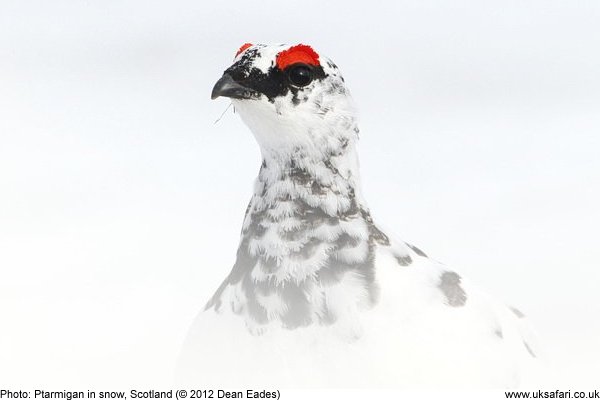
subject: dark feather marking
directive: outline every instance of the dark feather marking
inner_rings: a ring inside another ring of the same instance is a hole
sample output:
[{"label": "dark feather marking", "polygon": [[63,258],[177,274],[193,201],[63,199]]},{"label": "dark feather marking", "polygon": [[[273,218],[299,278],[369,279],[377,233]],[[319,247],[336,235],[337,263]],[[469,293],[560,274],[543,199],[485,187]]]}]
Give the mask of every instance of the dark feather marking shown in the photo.
[{"label": "dark feather marking", "polygon": [[281,289],[280,292],[282,299],[288,306],[288,310],[281,318],[282,322],[287,329],[294,329],[302,326],[306,326],[310,324],[312,311],[310,302],[307,298],[306,294],[302,287],[294,283],[287,282]]},{"label": "dark feather marking", "polygon": [[340,141],[340,146],[342,150],[345,150],[347,147],[349,143],[349,140],[346,138],[341,138]]},{"label": "dark feather marking", "polygon": [[299,184],[304,186],[308,186],[313,180],[313,178],[306,169],[301,168],[294,165],[290,167],[289,175],[293,181]]},{"label": "dark feather marking", "polygon": [[275,258],[271,257],[261,256],[260,259],[261,263],[261,267],[265,272],[270,273],[275,272],[277,269],[277,261]]},{"label": "dark feather marking", "polygon": [[324,286],[331,286],[338,283],[342,280],[343,276],[349,269],[347,265],[338,261],[330,261],[328,265],[321,269],[317,271],[317,281],[321,283]]},{"label": "dark feather marking", "polygon": [[328,159],[324,161],[324,163],[325,167],[330,170],[333,174],[337,174],[339,173],[338,169],[334,166],[333,165],[330,159]]},{"label": "dark feather marking", "polygon": [[222,283],[206,305],[204,310],[207,310],[214,307],[215,311],[219,311],[222,303],[221,298],[222,295],[227,286],[240,282],[244,276],[257,262],[257,258],[250,255],[247,249],[248,239],[244,239],[238,248],[237,253],[236,261],[231,271],[227,277]]},{"label": "dark feather marking", "polygon": [[452,307],[460,307],[465,305],[467,298],[467,296],[460,284],[461,282],[461,277],[455,272],[450,271],[446,271],[442,273],[438,287],[443,293],[445,295],[447,304]]},{"label": "dark feather marking", "polygon": [[320,225],[326,221],[330,219],[331,216],[326,213],[320,208],[312,207],[307,204],[301,200],[297,200],[297,204],[299,205],[300,214],[304,222],[305,222],[311,227],[315,227]]},{"label": "dark feather marking", "polygon": [[266,232],[266,229],[262,224],[258,223],[258,224],[251,226],[248,233],[252,235],[253,237],[258,238],[262,237]]},{"label": "dark feather marking", "polygon": [[311,189],[312,194],[319,195],[324,195],[326,194],[326,190],[324,185],[319,184],[316,180],[312,182]]},{"label": "dark feather marking", "polygon": [[412,258],[408,255],[401,255],[397,254],[393,257],[395,257],[399,265],[404,266],[409,266],[412,262]]},{"label": "dark feather marking", "polygon": [[525,347],[528,352],[533,358],[537,358],[537,356],[533,351],[532,349],[527,342],[523,341],[523,343]]},{"label": "dark feather marking", "polygon": [[304,235],[304,231],[300,227],[296,227],[296,228],[289,230],[282,231],[284,230],[279,231],[279,236],[283,239],[287,241],[298,241]]},{"label": "dark feather marking", "polygon": [[350,188],[348,195],[350,200],[350,204],[347,210],[338,212],[338,217],[342,220],[346,221],[348,220],[357,218],[361,210],[356,199],[354,190]]},{"label": "dark feather marking", "polygon": [[518,309],[514,307],[509,307],[512,312],[519,318],[521,319],[526,317],[525,314]]},{"label": "dark feather marking", "polygon": [[246,217],[250,211],[252,207],[252,199],[251,199],[247,206],[244,216]]},{"label": "dark feather marking", "polygon": [[263,296],[270,296],[276,293],[276,287],[273,283],[268,280],[262,281],[256,281],[254,279],[252,283],[257,293]]},{"label": "dark feather marking", "polygon": [[316,252],[317,248],[322,242],[315,238],[310,238],[301,248],[300,250],[291,254],[292,257],[295,257],[307,259],[311,258]]},{"label": "dark feather marking", "polygon": [[[246,306],[248,313],[252,320],[258,324],[265,325],[268,321],[268,317],[265,309],[260,304],[257,299],[256,292],[251,288],[251,284],[245,281],[243,286],[246,290]],[[246,276],[249,278],[249,275]]]},{"label": "dark feather marking", "polygon": [[325,93],[329,95],[336,94],[334,93],[344,94],[346,91],[345,87],[337,82],[333,81],[332,81],[330,85],[326,88]]},{"label": "dark feather marking", "polygon": [[388,236],[386,235],[373,224],[370,224],[369,227],[370,233],[373,238],[377,243],[385,246],[389,246],[390,242]]},{"label": "dark feather marking", "polygon": [[338,250],[341,249],[349,247],[353,248],[359,245],[360,242],[359,239],[355,238],[351,236],[346,233],[342,233],[335,241],[335,244]]},{"label": "dark feather marking", "polygon": [[408,247],[414,251],[417,255],[424,257],[428,257],[424,252],[415,246],[408,243],[405,243]]},{"label": "dark feather marking", "polygon": [[499,327],[494,330],[494,335],[501,339],[503,338],[503,332],[501,328]]},{"label": "dark feather marking", "polygon": [[390,241],[387,235],[382,232],[375,224],[368,210],[361,209],[360,211],[363,218],[367,222],[370,235],[376,243],[386,246],[390,246]]}]

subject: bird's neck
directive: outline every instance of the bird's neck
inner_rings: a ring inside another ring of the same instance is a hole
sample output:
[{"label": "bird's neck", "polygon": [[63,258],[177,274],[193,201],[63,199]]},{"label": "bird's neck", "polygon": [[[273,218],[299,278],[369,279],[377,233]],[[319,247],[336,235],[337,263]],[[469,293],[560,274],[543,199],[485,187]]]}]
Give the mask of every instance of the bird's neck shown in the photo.
[{"label": "bird's neck", "polygon": [[[374,265],[376,244],[390,245],[387,236],[377,229],[361,196],[356,155],[350,142],[344,149],[327,157],[315,156],[313,152],[298,151],[291,157],[265,157],[257,179],[254,194],[247,209],[235,266],[207,306],[219,310],[225,300],[236,313],[245,315],[247,326],[253,331],[260,332],[267,326],[280,326],[290,329],[316,324],[331,324],[337,321],[351,320],[356,310],[368,308],[377,302],[378,292]],[[224,293],[230,288],[235,295],[228,298]],[[341,295],[345,301],[338,301]]]},{"label": "bird's neck", "polygon": [[369,251],[369,244],[374,227],[367,207],[361,195],[357,159],[352,142],[336,153],[323,156],[300,151],[288,157],[268,156],[264,159],[255,185],[255,189],[244,220],[240,248],[259,261],[255,269],[255,278],[272,279],[278,282],[290,280],[301,281],[318,274],[321,269],[340,257],[350,264],[358,264],[366,261]]},{"label": "bird's neck", "polygon": [[348,142],[333,151],[309,151],[300,149],[288,154],[263,152],[263,161],[255,185],[253,204],[257,209],[261,209],[277,207],[289,201],[304,202],[312,207],[319,208],[329,216],[342,216],[359,206],[366,207],[361,196],[359,169],[354,143]]}]

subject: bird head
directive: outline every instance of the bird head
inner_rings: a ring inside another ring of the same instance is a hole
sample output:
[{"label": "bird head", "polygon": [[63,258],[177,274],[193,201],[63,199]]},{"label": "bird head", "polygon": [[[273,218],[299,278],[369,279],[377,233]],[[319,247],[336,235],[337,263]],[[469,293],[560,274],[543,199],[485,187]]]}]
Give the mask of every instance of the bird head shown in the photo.
[{"label": "bird head", "polygon": [[219,97],[230,98],[236,110],[255,136],[264,154],[279,155],[297,151],[307,151],[323,155],[330,154],[356,138],[358,130],[356,127],[353,104],[343,78],[335,64],[308,45],[270,45],[245,43],[237,52],[232,65],[224,71],[223,75],[214,86],[211,97],[215,99]]}]

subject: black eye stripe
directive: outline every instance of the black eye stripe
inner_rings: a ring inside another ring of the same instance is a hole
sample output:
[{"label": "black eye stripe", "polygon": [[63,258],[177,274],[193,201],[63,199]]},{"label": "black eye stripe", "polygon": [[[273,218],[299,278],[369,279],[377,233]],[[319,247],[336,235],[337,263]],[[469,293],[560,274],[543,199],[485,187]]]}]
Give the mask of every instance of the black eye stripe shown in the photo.
[{"label": "black eye stripe", "polygon": [[[240,59],[228,68],[225,72],[231,76],[235,81],[251,89],[264,94],[271,103],[278,97],[285,97],[290,91],[293,96],[292,100],[296,105],[300,99],[299,95],[311,82],[324,79],[326,75],[323,69],[320,65],[314,66],[301,63],[297,63],[289,66],[284,70],[279,69],[277,66],[273,65],[265,72],[257,68],[253,65],[258,54],[256,49],[250,48],[243,53]],[[301,65],[310,68],[310,81],[302,85],[303,82],[294,83],[290,78],[289,73],[291,69]]]}]

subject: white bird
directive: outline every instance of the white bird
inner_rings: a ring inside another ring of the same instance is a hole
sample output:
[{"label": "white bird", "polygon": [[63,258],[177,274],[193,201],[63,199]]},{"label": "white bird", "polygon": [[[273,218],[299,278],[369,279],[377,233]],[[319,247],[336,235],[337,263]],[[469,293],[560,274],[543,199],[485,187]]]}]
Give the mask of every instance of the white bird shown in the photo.
[{"label": "white bird", "polygon": [[310,387],[441,387],[468,388],[513,387],[524,383],[538,368],[538,351],[532,331],[522,313],[493,300],[446,266],[432,259],[413,245],[393,239],[374,222],[362,194],[356,147],[359,132],[352,99],[336,64],[306,45],[244,45],[212,90],[212,98],[228,97],[257,140],[263,159],[250,203],[246,211],[235,265],[192,326],[182,350],[177,374],[180,380],[205,384]]}]

